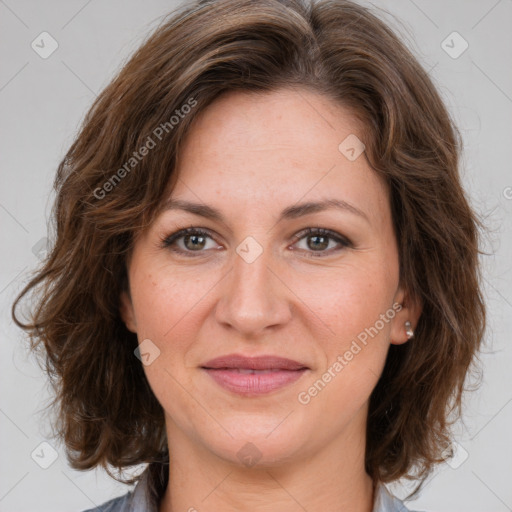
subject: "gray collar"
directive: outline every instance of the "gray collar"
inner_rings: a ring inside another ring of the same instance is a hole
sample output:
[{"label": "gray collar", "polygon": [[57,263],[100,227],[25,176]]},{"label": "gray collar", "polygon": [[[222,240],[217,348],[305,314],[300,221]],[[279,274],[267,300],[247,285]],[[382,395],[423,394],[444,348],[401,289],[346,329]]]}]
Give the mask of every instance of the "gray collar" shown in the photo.
[{"label": "gray collar", "polygon": [[[142,474],[133,491],[122,497],[123,500],[116,503],[119,507],[105,509],[105,512],[158,512],[158,505],[161,498],[156,491],[152,490],[149,485],[149,467]],[[403,502],[391,494],[384,484],[380,483],[376,488],[375,498],[373,512],[409,512]]]}]

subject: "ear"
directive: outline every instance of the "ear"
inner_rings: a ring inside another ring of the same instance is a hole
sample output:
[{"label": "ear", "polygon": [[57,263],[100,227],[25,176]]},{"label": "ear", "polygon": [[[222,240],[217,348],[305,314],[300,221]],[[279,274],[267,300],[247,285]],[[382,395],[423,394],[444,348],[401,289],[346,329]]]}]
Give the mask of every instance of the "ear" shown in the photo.
[{"label": "ear", "polygon": [[394,306],[396,313],[391,322],[391,336],[390,343],[398,345],[406,343],[410,338],[407,333],[406,322],[410,322],[413,332],[415,329],[422,311],[422,300],[418,297],[413,297],[400,286],[394,300],[394,304],[399,304],[401,307]]},{"label": "ear", "polygon": [[123,290],[120,295],[120,313],[123,320],[128,330],[135,333],[137,332],[136,325],[134,310],[132,302],[129,291]]}]

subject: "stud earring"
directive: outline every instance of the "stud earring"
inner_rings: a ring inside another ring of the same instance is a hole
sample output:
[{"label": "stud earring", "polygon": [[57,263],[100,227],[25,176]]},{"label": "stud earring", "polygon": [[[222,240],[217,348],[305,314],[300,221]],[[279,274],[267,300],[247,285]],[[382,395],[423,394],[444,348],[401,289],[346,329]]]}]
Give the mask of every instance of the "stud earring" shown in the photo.
[{"label": "stud earring", "polygon": [[411,325],[410,321],[407,321],[406,320],[405,325],[406,332],[408,339],[410,339],[414,336],[414,332]]}]

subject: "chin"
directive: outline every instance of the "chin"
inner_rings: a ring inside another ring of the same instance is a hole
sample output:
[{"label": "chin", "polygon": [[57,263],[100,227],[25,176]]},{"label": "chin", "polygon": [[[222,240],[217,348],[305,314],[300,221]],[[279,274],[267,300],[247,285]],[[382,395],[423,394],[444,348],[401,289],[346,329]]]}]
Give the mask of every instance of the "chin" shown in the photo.
[{"label": "chin", "polygon": [[291,422],[285,426],[289,419],[283,421],[283,417],[276,421],[274,417],[259,421],[253,417],[246,417],[245,421],[239,421],[235,424],[227,422],[222,423],[233,437],[228,434],[223,430],[221,436],[216,435],[215,438],[204,439],[205,445],[210,446],[210,450],[225,461],[243,467],[261,469],[275,467],[293,459],[299,454],[304,455],[305,439],[299,434],[301,429],[296,425],[294,426]]}]

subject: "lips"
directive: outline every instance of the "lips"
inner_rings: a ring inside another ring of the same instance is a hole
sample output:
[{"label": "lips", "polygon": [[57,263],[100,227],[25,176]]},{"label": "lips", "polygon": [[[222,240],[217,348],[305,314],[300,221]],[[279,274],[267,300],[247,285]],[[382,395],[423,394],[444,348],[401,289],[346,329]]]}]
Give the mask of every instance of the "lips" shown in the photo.
[{"label": "lips", "polygon": [[251,370],[265,371],[280,370],[285,370],[294,371],[308,368],[305,364],[289,359],[270,355],[266,356],[248,357],[237,354],[231,354],[213,359],[201,366],[206,369],[228,369]]},{"label": "lips", "polygon": [[238,354],[233,354],[216,358],[205,363],[202,368],[219,386],[233,393],[247,397],[260,395],[276,391],[297,381],[309,368],[302,363],[289,359],[276,356],[245,357]]}]

